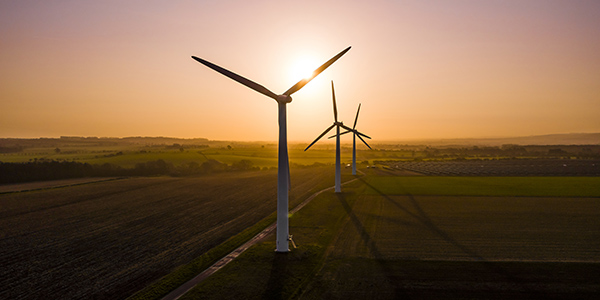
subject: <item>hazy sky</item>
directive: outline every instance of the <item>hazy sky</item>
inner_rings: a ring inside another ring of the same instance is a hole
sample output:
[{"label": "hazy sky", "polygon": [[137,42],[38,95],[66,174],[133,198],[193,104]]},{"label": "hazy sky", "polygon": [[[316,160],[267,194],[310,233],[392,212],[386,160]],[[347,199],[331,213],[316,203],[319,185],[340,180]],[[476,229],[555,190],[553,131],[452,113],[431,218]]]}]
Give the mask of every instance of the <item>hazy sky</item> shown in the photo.
[{"label": "hazy sky", "polygon": [[353,46],[349,52],[293,96],[294,100],[288,106],[288,139],[292,141],[311,141],[333,122],[330,81],[334,79],[340,119],[352,125],[358,104],[363,103],[357,128],[378,140],[432,138],[490,137],[600,131],[600,1],[503,0],[498,1],[241,1],[55,0],[51,1],[3,0],[0,4],[0,137],[135,136],[203,137],[220,140],[277,140],[277,106],[275,101],[243,86],[192,60],[190,56],[198,56],[258,82],[279,95],[301,79],[302,66],[315,68],[348,46]]}]

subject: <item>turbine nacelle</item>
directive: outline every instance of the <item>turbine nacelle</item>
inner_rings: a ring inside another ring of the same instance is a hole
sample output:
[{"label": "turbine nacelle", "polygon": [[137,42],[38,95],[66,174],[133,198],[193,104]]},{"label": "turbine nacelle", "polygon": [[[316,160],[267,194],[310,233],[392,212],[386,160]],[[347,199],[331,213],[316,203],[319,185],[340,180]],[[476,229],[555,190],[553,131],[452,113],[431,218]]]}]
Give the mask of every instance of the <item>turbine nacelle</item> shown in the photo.
[{"label": "turbine nacelle", "polygon": [[283,95],[278,95],[276,101],[279,103],[288,103],[292,102],[292,97],[290,95],[282,94]]},{"label": "turbine nacelle", "polygon": [[335,120],[334,125],[339,126],[344,126],[343,122],[339,121],[341,122],[336,121]]}]

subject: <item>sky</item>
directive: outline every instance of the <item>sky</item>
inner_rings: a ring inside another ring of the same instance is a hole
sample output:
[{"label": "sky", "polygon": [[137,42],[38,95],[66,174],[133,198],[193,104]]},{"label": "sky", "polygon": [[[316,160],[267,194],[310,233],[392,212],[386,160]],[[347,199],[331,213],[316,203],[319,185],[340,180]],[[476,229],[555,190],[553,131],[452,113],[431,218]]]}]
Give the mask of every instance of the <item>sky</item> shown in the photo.
[{"label": "sky", "polygon": [[263,85],[279,95],[300,80],[307,69],[314,69],[347,47],[352,49],[293,96],[293,100],[288,106],[288,141],[310,142],[333,122],[331,85],[334,81],[339,119],[352,126],[358,105],[362,103],[357,128],[377,141],[450,138],[507,137],[562,133],[600,132],[600,1],[509,0],[499,1],[460,0],[456,1],[256,1],[56,0],[50,1],[0,0],[0,138],[16,137],[25,138],[71,136],[128,137],[133,136],[203,137],[213,140],[276,141],[278,135],[276,102],[194,61],[191,56],[203,58]]}]

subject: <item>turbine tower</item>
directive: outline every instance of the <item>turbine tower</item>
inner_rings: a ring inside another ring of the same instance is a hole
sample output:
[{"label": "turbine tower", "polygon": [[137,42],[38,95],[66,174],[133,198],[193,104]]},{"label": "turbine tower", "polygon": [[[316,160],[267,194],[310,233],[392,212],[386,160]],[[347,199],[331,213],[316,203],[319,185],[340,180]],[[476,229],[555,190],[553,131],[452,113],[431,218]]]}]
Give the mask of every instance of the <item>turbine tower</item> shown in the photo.
[{"label": "turbine tower", "polygon": [[301,80],[281,95],[277,95],[265,87],[244,77],[197,57],[191,56],[195,60],[231,79],[275,100],[278,104],[279,141],[278,150],[278,170],[277,199],[277,219],[276,252],[289,252],[289,242],[290,238],[289,231],[288,208],[288,193],[290,186],[289,166],[287,142],[287,132],[286,105],[292,101],[291,95],[299,90],[348,51],[352,47],[348,47],[330,59],[314,71],[310,77]]},{"label": "turbine tower", "polygon": [[362,133],[357,130],[356,129],[357,122],[360,110],[361,105],[359,102],[359,104],[352,130],[347,131],[340,134],[345,134],[351,132],[353,133],[353,147],[352,156],[353,154],[352,161],[352,175],[356,175],[356,137],[358,136],[359,139],[370,149],[372,149],[361,136],[361,135],[367,138],[371,139],[370,137]]},{"label": "turbine tower", "polygon": [[335,192],[340,194],[341,190],[341,179],[340,146],[340,127],[342,127],[350,132],[352,129],[344,125],[343,122],[338,122],[337,114],[337,110],[333,80],[332,83],[332,92],[333,106],[334,120],[333,124],[329,127],[308,146],[304,151],[307,150],[334,127],[336,127],[336,162],[335,169],[336,167],[335,176]]}]

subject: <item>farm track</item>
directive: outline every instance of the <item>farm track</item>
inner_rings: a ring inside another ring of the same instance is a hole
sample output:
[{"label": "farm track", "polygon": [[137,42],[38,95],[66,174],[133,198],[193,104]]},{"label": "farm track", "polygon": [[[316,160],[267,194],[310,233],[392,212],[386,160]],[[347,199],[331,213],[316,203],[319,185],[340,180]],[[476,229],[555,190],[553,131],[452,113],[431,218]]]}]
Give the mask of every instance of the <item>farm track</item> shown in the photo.
[{"label": "farm track", "polygon": [[[186,263],[275,211],[276,175],[275,171],[218,174],[214,176],[191,178],[137,178],[47,190],[0,195],[0,283],[3,287],[0,299],[79,299],[83,298],[110,299],[124,298],[168,273],[179,265]],[[305,195],[331,181],[333,175],[324,169],[317,172],[314,168],[292,171],[291,205],[297,205]]]},{"label": "farm track", "polygon": [[[175,300],[180,298],[209,276],[221,269],[249,248],[255,245],[270,234],[271,234],[276,227],[276,222],[274,222],[251,239],[227,255],[216,262],[207,269],[162,298],[162,300]],[[335,186],[331,186],[314,193],[288,212],[293,215],[309,203],[315,198],[322,193],[329,190],[333,190]],[[347,185],[359,179],[355,178],[341,183],[343,185]],[[360,173],[364,175],[364,173],[359,171]]]},{"label": "farm track", "polygon": [[[377,168],[366,170],[370,174],[344,188],[342,193],[324,192],[290,219],[294,236],[299,248],[283,256],[272,253],[274,243],[269,238],[249,249],[234,261],[202,282],[181,298],[188,299],[451,299],[596,299],[600,287],[596,275],[600,269],[600,234],[597,225],[600,210],[598,197],[500,196],[422,195],[383,193],[388,173]],[[394,184],[411,184],[426,177],[401,177]],[[436,177],[431,187],[444,182],[444,178]],[[477,186],[478,181],[470,181],[469,189]],[[407,186],[392,190],[406,191]],[[503,178],[487,178],[503,182]]]}]

